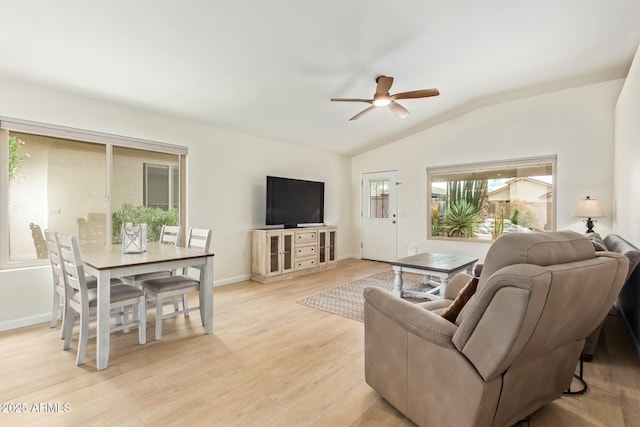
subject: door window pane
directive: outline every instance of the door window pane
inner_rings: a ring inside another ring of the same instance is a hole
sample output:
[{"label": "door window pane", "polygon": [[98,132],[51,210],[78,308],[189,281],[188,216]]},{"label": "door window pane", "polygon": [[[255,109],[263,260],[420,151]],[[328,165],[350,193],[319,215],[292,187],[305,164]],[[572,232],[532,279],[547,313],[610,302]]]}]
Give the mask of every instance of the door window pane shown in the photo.
[{"label": "door window pane", "polygon": [[369,188],[369,218],[389,218],[389,205],[388,201],[389,195],[389,180],[369,181],[370,190]]},{"label": "door window pane", "polygon": [[271,273],[279,271],[280,249],[280,237],[276,235],[272,235],[274,236],[270,236],[270,256],[269,254],[270,262],[270,268],[269,272]]},{"label": "door window pane", "polygon": [[326,237],[327,233],[325,232],[321,232],[318,234],[319,242],[319,262],[323,264],[326,260]]},{"label": "door window pane", "polygon": [[283,234],[282,238],[283,240],[283,270],[289,270],[293,268],[292,261],[293,263],[293,234]]}]

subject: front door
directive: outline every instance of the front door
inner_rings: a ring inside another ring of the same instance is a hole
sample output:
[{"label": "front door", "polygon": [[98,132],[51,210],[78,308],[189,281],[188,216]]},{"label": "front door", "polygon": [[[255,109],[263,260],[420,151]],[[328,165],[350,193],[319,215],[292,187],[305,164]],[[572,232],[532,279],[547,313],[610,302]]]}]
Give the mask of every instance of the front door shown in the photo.
[{"label": "front door", "polygon": [[361,258],[384,261],[392,261],[396,259],[397,243],[397,171],[385,171],[387,172],[364,173],[362,181],[361,244]]}]

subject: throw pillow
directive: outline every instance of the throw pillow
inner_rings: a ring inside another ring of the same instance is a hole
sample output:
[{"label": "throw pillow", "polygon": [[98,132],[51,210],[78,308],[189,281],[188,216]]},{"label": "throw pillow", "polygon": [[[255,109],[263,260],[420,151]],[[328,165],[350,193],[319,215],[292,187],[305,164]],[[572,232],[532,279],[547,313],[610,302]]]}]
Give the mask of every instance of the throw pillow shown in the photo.
[{"label": "throw pillow", "polygon": [[476,290],[479,278],[474,276],[458,293],[456,297],[449,307],[445,308],[439,315],[453,323],[454,323],[458,315],[464,306],[474,294]]},{"label": "throw pillow", "polygon": [[598,233],[592,232],[594,233],[586,233],[586,236],[592,243],[596,252],[599,251],[607,251],[608,249],[604,241]]}]

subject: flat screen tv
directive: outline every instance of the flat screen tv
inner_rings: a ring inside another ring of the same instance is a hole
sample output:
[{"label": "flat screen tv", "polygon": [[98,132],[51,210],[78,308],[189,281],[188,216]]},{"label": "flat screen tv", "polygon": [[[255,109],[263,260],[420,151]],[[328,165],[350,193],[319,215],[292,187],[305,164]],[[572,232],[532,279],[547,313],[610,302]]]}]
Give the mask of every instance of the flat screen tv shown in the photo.
[{"label": "flat screen tv", "polygon": [[324,182],[309,181],[296,179],[267,176],[266,181],[266,225],[283,225],[287,228],[308,224],[318,224],[324,222]]}]

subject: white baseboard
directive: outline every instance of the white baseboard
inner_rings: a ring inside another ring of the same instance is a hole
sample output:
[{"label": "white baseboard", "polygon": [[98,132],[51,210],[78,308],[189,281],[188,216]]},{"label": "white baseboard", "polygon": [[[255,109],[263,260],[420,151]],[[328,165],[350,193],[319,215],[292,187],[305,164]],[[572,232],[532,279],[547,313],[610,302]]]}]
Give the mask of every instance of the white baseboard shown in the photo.
[{"label": "white baseboard", "polygon": [[[50,321],[51,312],[42,314],[4,321],[0,321],[0,332],[10,330],[42,323],[46,323]],[[239,282],[250,280],[251,276],[250,274],[246,274],[215,281],[214,282],[214,287],[222,286]],[[343,260],[353,258],[359,258],[352,255],[338,257],[338,260]]]},{"label": "white baseboard", "polygon": [[246,275],[242,275],[224,279],[218,281],[214,280],[214,287],[227,285],[230,284],[245,281],[250,280],[251,276],[252,275],[248,274]]},{"label": "white baseboard", "polygon": [[48,323],[51,319],[51,313],[49,313],[31,316],[17,319],[13,319],[6,321],[0,322],[0,332],[10,330],[42,323]]}]

